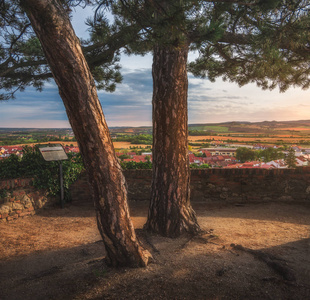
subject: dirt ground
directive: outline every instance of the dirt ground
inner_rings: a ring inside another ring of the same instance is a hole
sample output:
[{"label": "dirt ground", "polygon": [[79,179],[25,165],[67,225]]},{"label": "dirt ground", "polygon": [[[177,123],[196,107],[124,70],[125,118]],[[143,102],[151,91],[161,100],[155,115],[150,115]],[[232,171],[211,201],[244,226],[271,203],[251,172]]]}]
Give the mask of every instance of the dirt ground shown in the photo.
[{"label": "dirt ground", "polygon": [[103,260],[105,253],[96,225],[94,210],[89,203],[72,204],[64,209],[54,208],[45,210],[36,216],[21,218],[10,223],[0,223],[0,300],[29,299],[35,300],[58,299],[185,299],[310,299],[310,206],[277,203],[222,206],[218,205],[194,204],[201,227],[209,233],[193,238],[185,236],[175,239],[170,239],[144,233],[142,227],[146,219],[147,203],[132,202],[130,206],[137,234],[153,255],[155,261],[146,268],[138,269],[112,269],[105,267]]}]

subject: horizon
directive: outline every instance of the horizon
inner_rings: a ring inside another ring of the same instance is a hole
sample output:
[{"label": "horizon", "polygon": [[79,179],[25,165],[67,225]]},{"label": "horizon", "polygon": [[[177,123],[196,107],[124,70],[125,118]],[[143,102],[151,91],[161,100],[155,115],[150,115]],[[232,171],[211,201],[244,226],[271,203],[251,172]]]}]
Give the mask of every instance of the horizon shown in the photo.
[{"label": "horizon", "polygon": [[[263,123],[268,122],[266,123],[275,122],[279,123],[284,122],[310,122],[310,119],[302,119],[298,120],[274,120],[254,121],[244,121],[246,120],[240,121],[235,121],[215,122],[211,122],[203,123],[205,122],[193,123],[188,123],[188,126],[199,125],[208,125],[217,124],[238,123]],[[72,130],[72,128],[70,127],[0,127],[0,130],[5,129],[56,129],[61,129]],[[151,125],[131,126],[129,125],[118,125],[114,126],[109,126],[108,125],[109,129],[114,128],[143,128],[145,127],[148,128],[153,126]]]},{"label": "horizon", "polygon": [[[286,121],[308,119],[310,107],[308,103],[309,93],[293,88],[282,94],[276,91],[262,91],[253,84],[239,88],[237,84],[227,83],[223,86],[221,80],[213,84],[207,80],[198,79],[189,75],[188,112],[189,124],[236,122],[262,122],[267,120]],[[152,94],[152,88],[151,69],[136,69],[124,74],[124,82],[119,85],[114,93],[108,93],[98,90],[98,94],[107,123],[109,127],[139,127],[152,125],[152,106],[151,102]],[[16,100],[0,101],[0,127],[7,128],[71,128],[63,104],[55,84],[48,83],[41,94],[30,87],[24,92],[17,93]]]}]

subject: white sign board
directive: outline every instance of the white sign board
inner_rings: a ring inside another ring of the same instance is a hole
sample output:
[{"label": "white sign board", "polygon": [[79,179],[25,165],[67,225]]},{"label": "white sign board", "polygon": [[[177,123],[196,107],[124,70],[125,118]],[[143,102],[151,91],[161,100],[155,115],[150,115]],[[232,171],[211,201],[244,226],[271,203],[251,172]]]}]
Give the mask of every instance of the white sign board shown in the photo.
[{"label": "white sign board", "polygon": [[68,158],[62,145],[60,144],[49,144],[47,145],[39,145],[38,147],[45,161],[56,161],[67,160]]}]

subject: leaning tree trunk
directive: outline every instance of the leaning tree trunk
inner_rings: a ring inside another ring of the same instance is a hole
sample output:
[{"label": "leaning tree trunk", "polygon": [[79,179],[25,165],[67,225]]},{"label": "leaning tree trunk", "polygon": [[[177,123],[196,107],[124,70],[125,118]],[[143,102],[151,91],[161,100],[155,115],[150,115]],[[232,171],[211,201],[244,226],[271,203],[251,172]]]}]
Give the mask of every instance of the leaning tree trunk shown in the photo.
[{"label": "leaning tree trunk", "polygon": [[79,145],[80,149],[89,178],[96,210],[98,227],[105,245],[108,261],[113,266],[146,266],[150,256],[149,252],[143,249],[136,237],[128,209],[126,183],[119,164],[115,155],[108,129],[97,94],[95,84],[81,49],[79,41],[74,32],[66,12],[58,0],[25,0],[21,2],[41,43],[66,109],[69,120]]},{"label": "leaning tree trunk", "polygon": [[188,45],[177,48],[160,46],[156,46],[154,50],[153,67],[152,71],[153,77],[153,153],[153,173],[151,199],[147,222],[145,226],[146,229],[169,237],[176,237],[185,232],[195,234],[199,232],[200,228],[197,222],[196,216],[190,204],[190,173],[188,155],[188,139],[187,94],[188,85],[187,74],[187,67]]}]

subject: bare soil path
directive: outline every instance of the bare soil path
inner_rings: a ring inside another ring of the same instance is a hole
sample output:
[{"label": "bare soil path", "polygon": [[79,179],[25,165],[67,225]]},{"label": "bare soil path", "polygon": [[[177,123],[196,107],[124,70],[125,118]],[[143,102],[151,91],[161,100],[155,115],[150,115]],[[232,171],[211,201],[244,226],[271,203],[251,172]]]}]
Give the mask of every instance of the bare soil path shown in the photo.
[{"label": "bare soil path", "polygon": [[[130,206],[137,233],[146,246],[153,254],[155,262],[143,269],[110,269],[105,267],[103,260],[105,253],[96,227],[95,214],[91,204],[73,204],[62,210],[58,208],[48,209],[35,216],[16,220],[10,223],[0,223],[0,299],[4,300],[87,299],[303,299],[310,299],[310,206],[274,203],[239,206],[212,206],[204,204],[194,204],[200,224],[208,233],[195,238],[185,237],[170,239],[144,233],[142,229],[147,213],[147,203],[132,202]],[[285,277],[286,270],[294,277]]]}]

